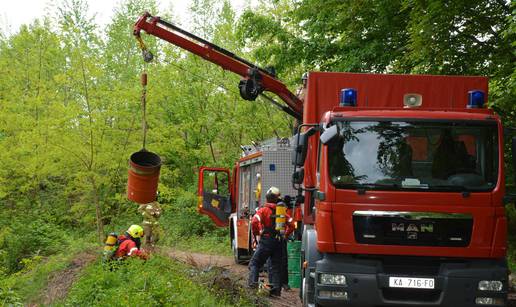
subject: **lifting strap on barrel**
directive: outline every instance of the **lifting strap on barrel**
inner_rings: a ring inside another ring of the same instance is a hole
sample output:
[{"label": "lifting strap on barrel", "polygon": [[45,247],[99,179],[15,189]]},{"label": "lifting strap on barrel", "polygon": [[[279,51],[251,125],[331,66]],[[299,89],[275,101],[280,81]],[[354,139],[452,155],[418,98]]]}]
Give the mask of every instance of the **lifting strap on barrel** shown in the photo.
[{"label": "lifting strap on barrel", "polygon": [[142,110],[143,115],[142,116],[142,124],[143,142],[143,146],[142,151],[146,151],[145,146],[146,148],[147,121],[146,123],[146,95],[147,79],[146,64],[151,62],[153,58],[152,53],[148,50],[143,41],[139,35],[137,35],[136,38],[138,42],[138,45],[141,50],[144,61],[144,66],[143,71],[141,76],[142,94],[141,98]]},{"label": "lifting strap on barrel", "polygon": [[142,125],[143,141],[143,145],[142,150],[145,150],[146,144],[147,125],[146,118],[146,96],[147,78],[147,74],[145,68],[141,76],[142,93],[141,97],[142,111]]}]

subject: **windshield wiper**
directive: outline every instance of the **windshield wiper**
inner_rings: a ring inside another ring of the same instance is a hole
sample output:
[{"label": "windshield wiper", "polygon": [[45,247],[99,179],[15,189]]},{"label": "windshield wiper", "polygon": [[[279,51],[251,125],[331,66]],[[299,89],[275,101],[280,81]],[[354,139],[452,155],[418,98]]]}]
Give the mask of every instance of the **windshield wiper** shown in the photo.
[{"label": "windshield wiper", "polygon": [[374,183],[362,183],[364,184],[356,183],[347,183],[345,184],[341,184],[340,186],[348,188],[367,189],[386,188],[393,189],[400,188],[400,185],[394,183],[390,184]]},{"label": "windshield wiper", "polygon": [[440,189],[449,191],[466,192],[470,191],[470,189],[468,187],[460,185],[429,185],[428,189]]}]

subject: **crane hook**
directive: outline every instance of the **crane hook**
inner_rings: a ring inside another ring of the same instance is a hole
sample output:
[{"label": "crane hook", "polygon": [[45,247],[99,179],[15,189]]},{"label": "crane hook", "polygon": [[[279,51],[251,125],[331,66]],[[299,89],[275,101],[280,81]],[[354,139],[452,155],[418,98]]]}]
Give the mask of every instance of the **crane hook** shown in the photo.
[{"label": "crane hook", "polygon": [[146,47],[140,35],[136,35],[135,37],[136,37],[139,46],[142,51],[142,55],[144,60],[144,62],[149,63],[153,60],[153,55]]}]

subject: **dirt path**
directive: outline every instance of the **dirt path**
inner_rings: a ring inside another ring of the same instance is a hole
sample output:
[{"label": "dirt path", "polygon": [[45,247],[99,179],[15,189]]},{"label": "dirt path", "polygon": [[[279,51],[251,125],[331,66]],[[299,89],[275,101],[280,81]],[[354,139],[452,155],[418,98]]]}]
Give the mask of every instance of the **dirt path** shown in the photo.
[{"label": "dirt path", "polygon": [[[45,289],[43,290],[39,300],[42,306],[47,306],[66,297],[68,291],[75,281],[80,271],[88,264],[95,260],[97,256],[91,252],[87,253],[79,253],[66,268],[60,271],[54,273],[49,276],[49,281]],[[32,303],[28,306],[39,306],[40,304],[36,303]]]},{"label": "dirt path", "polygon": [[[210,255],[198,253],[194,253],[174,250],[172,249],[167,249],[163,252],[170,257],[197,267],[205,268],[212,266],[216,266],[225,268],[229,270],[234,274],[239,277],[241,285],[246,285],[248,270],[246,265],[241,265],[235,264],[233,257],[227,256]],[[270,299],[271,305],[275,307],[302,306],[299,297],[299,289],[293,289],[290,291],[283,291],[281,298],[275,299]],[[516,293],[509,293],[509,300],[508,307],[516,307]]]},{"label": "dirt path", "polygon": [[[87,265],[96,259],[97,255],[90,253],[82,253],[77,255],[73,261],[63,270],[53,273],[49,278],[49,282],[39,298],[40,304],[36,303],[27,304],[29,306],[48,306],[66,297],[70,288],[77,278],[81,270]],[[198,268],[203,268],[220,267],[229,270],[237,279],[238,284],[245,286],[247,279],[248,269],[246,265],[240,265],[234,263],[233,257],[229,256],[210,255],[206,254],[180,251],[169,248],[164,248],[160,252],[169,257],[188,264]],[[269,301],[272,307],[280,307],[301,306],[299,296],[299,289],[293,289],[289,291],[283,291],[281,298],[270,298]],[[516,306],[516,293],[509,294],[509,307]]]},{"label": "dirt path", "polygon": [[[246,265],[235,264],[233,257],[229,256],[210,255],[198,253],[194,253],[174,250],[172,249],[163,249],[162,252],[172,258],[200,268],[205,268],[217,266],[218,267],[222,267],[229,270],[238,278],[238,282],[243,286],[247,283],[248,269]],[[281,307],[302,306],[299,297],[299,289],[293,289],[289,291],[282,291],[282,294],[280,298],[274,298],[268,299],[273,307]]]}]

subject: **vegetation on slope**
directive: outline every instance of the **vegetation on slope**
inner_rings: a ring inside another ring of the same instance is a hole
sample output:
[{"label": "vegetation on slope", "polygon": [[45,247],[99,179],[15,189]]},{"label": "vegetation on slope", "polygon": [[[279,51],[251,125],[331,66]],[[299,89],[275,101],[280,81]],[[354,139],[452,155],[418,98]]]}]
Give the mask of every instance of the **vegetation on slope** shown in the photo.
[{"label": "vegetation on slope", "polygon": [[[126,200],[125,193],[127,158],[141,148],[139,75],[145,69],[149,75],[148,100],[148,149],[158,153],[164,161],[160,179],[160,201],[164,207],[162,244],[197,251],[230,254],[227,230],[216,228],[207,218],[196,213],[196,170],[201,165],[231,166],[240,154],[240,145],[276,136],[288,136],[293,121],[261,100],[252,103],[241,100],[237,90],[238,77],[175,47],[144,34],[144,40],[156,56],[155,62],[145,66],[132,34],[132,25],[140,14],[146,10],[174,21],[174,11],[159,11],[154,0],[124,0],[117,6],[112,21],[102,29],[88,13],[86,0],[62,0],[56,4],[57,12],[23,27],[12,35],[0,35],[0,69],[6,77],[0,79],[0,278],[0,304],[21,304],[37,300],[53,272],[64,270],[82,250],[94,250],[105,233],[123,230],[140,219],[135,205]],[[514,66],[516,25],[514,18],[515,2],[482,0],[457,2],[437,0],[423,2],[371,0],[363,2],[351,1],[291,0],[267,1],[237,18],[228,1],[193,0],[189,30],[263,66],[275,65],[280,79],[287,80],[293,90],[298,84],[301,73],[309,70],[486,75],[490,77],[490,105],[501,115],[505,125],[513,127],[516,122],[516,71]],[[150,278],[138,264],[132,263],[114,272],[104,272],[99,263],[89,267],[63,304],[96,303],[85,295],[91,285],[99,288],[101,294],[124,293],[120,276],[135,278],[134,292]],[[182,267],[156,256],[145,268],[157,274],[161,270],[193,287],[188,297],[199,303],[220,302],[192,283]],[[173,282],[170,293],[163,293],[168,286],[165,277],[157,277],[151,291],[139,292],[141,302],[149,303],[167,299],[175,303],[168,295],[184,288]],[[508,207],[510,245],[509,262],[516,270],[516,212]],[[511,154],[507,146],[505,154],[508,183],[512,183]],[[236,303],[223,298],[221,304]],[[95,275],[103,276],[95,285]]]},{"label": "vegetation on slope", "polygon": [[[228,293],[219,289],[211,289],[213,285],[208,286],[204,284],[202,275],[197,269],[154,254],[151,259],[144,263],[137,259],[131,259],[111,270],[107,270],[101,263],[97,263],[87,268],[73,286],[66,300],[56,305],[73,306],[201,306],[254,306],[251,300],[253,296],[228,296]],[[214,280],[210,277],[206,276],[205,280]]]}]

